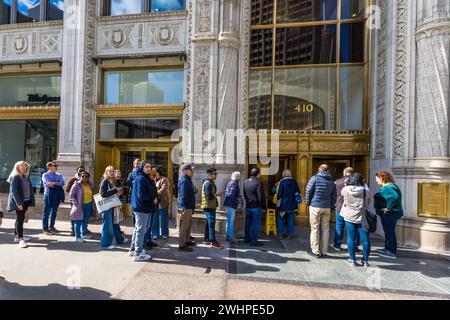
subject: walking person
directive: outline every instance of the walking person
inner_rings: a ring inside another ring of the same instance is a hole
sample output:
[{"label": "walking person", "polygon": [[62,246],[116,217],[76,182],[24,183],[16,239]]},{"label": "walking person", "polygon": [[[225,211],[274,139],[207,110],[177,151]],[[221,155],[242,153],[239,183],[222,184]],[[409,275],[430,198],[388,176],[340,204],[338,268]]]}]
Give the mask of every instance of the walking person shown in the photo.
[{"label": "walking person", "polygon": [[344,219],[347,233],[347,243],[349,256],[348,261],[352,266],[357,266],[356,258],[357,244],[357,237],[362,240],[363,250],[363,257],[361,260],[361,264],[367,268],[369,265],[369,259],[371,247],[369,233],[362,227],[362,220],[365,209],[367,208],[370,190],[359,173],[354,173],[348,177],[345,183],[345,187],[341,191],[341,195],[343,198],[343,202],[340,213],[341,217]]},{"label": "walking person", "polygon": [[[277,195],[277,227],[278,239],[281,240],[283,239],[283,234],[286,233],[287,239],[290,240],[295,234],[295,217],[298,213],[298,202],[297,197],[300,193],[300,188],[296,180],[292,177],[292,173],[289,169],[285,169],[282,174],[283,179],[279,183]],[[286,229],[285,226],[285,219],[286,221]]]},{"label": "walking person", "polygon": [[[354,169],[351,167],[346,167],[343,172],[343,177],[335,181],[336,189],[336,201],[335,208],[336,210],[335,215],[336,219],[335,228],[334,240],[332,246],[336,251],[340,251],[342,244],[344,236],[345,222],[340,214],[343,204],[344,199],[341,193],[349,176],[350,176],[354,173]],[[355,238],[356,242],[356,248],[358,248],[360,242],[359,237],[359,233],[357,233]]]},{"label": "walking person", "polygon": [[238,241],[235,235],[234,227],[234,223],[237,210],[241,210],[243,206],[243,201],[242,196],[240,190],[239,183],[241,175],[238,171],[232,173],[231,178],[226,187],[224,195],[224,205],[226,208],[227,215],[226,234],[226,240],[232,243],[237,243]]},{"label": "walking person", "polygon": [[93,210],[93,202],[94,184],[90,180],[90,174],[87,172],[82,172],[79,180],[74,183],[70,191],[69,197],[72,205],[70,216],[71,222],[72,220],[74,224],[75,240],[76,242],[83,243],[87,239],[91,239],[87,232],[89,220],[92,214]]},{"label": "walking person", "polygon": [[152,236],[154,240],[162,236],[162,239],[165,240],[169,237],[169,216],[170,194],[169,189],[170,191],[169,181],[167,177],[163,176],[162,171],[160,167],[156,167],[154,171],[155,171],[155,180],[157,192],[158,206],[158,211],[153,215],[152,228]]},{"label": "walking person", "polygon": [[190,235],[191,231],[192,215],[195,208],[195,195],[194,186],[192,180],[194,167],[190,164],[186,164],[181,167],[182,175],[178,182],[178,189],[179,193],[178,202],[178,212],[180,221],[179,224],[179,251],[189,252],[193,251],[192,245],[194,245],[191,239]]},{"label": "walking person", "polygon": [[[129,241],[123,237],[120,231],[119,225],[114,223],[114,208],[110,208],[109,210],[99,213],[102,215],[102,225],[101,240],[100,244],[102,249],[107,250],[112,250],[116,248],[112,243],[113,239],[115,239],[117,245],[120,245]],[[123,188],[113,186],[116,184],[115,179],[115,171],[113,166],[108,166],[105,170],[102,181],[100,185],[100,194],[103,198],[107,198],[111,197],[115,195],[120,196],[123,194]]]},{"label": "walking person", "polygon": [[260,228],[262,215],[266,207],[266,201],[263,184],[259,179],[260,175],[260,168],[253,168],[250,174],[250,178],[244,182],[244,197],[246,202],[245,231],[245,238],[244,242],[248,243],[252,246],[263,246],[262,242],[258,241],[259,229]]},{"label": "walking person", "polygon": [[376,212],[380,217],[385,234],[385,248],[377,251],[380,256],[387,258],[395,259],[397,256],[397,241],[396,228],[398,220],[403,216],[402,198],[402,194],[392,175],[386,171],[381,171],[376,174],[376,183],[382,187],[374,196],[374,205]]},{"label": "walking person", "polygon": [[20,161],[15,164],[13,169],[7,180],[10,185],[6,212],[16,211],[15,236],[14,242],[18,242],[20,248],[27,248],[27,241],[32,240],[29,238],[24,236],[24,221],[25,223],[27,208],[35,206],[35,201],[34,190],[30,179],[29,178],[29,173],[30,167],[28,163],[24,161]]},{"label": "walking person", "polygon": [[208,177],[202,185],[201,202],[202,200],[201,207],[204,211],[206,217],[206,221],[204,237],[203,243],[210,246],[211,248],[220,249],[224,249],[224,246],[219,243],[216,238],[215,232],[216,216],[216,212],[218,205],[218,201],[217,197],[224,194],[217,192],[217,187],[215,181],[217,178],[217,171],[214,167],[207,170]]},{"label": "walking person", "polygon": [[134,180],[133,191],[131,201],[132,209],[136,219],[135,227],[132,239],[132,247],[135,251],[130,250],[129,254],[133,256],[133,261],[140,262],[148,261],[153,258],[144,251],[144,243],[145,233],[151,228],[151,214],[155,211],[156,190],[149,176],[152,171],[152,167],[151,163],[147,161],[143,161],[138,168],[136,176]]},{"label": "walking person", "polygon": [[306,205],[309,206],[310,222],[311,231],[310,238],[311,251],[309,254],[317,258],[327,256],[329,241],[329,224],[331,212],[335,210],[336,196],[336,187],[334,181],[333,181],[327,165],[324,164],[319,167],[318,173],[309,180],[306,189]]},{"label": "walking person", "polygon": [[[59,204],[64,201],[65,196],[63,188],[64,184],[64,180],[62,176],[57,171],[58,166],[55,162],[51,161],[47,163],[47,167],[48,171],[42,175],[42,179],[44,187],[44,197],[43,220],[43,233],[47,235],[52,235],[59,232],[55,227],[55,226]],[[50,218],[50,224],[48,223]]]}]

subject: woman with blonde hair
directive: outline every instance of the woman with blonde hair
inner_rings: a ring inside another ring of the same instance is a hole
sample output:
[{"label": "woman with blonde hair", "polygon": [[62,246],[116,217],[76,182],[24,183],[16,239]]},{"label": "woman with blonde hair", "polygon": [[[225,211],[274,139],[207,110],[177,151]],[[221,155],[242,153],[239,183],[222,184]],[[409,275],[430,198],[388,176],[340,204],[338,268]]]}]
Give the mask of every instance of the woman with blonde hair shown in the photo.
[{"label": "woman with blonde hair", "polygon": [[[115,245],[112,245],[113,238],[115,238],[116,244],[119,245],[128,242],[128,239],[124,239],[120,231],[119,225],[114,222],[114,207],[108,210],[100,213],[103,221],[102,225],[101,240],[100,244],[102,249],[109,250],[115,249]],[[116,186],[115,175],[115,170],[113,166],[107,166],[103,175],[103,179],[100,185],[100,195],[104,198],[108,198],[116,195],[120,197],[123,193],[123,188]]]},{"label": "woman with blonde hair", "polygon": [[29,178],[30,165],[26,161],[21,161],[16,163],[7,181],[10,185],[10,189],[6,211],[16,211],[15,236],[15,242],[19,242],[19,248],[27,248],[27,243],[25,242],[31,240],[23,236],[23,227],[27,209],[35,206],[35,201],[34,190],[30,179]]}]

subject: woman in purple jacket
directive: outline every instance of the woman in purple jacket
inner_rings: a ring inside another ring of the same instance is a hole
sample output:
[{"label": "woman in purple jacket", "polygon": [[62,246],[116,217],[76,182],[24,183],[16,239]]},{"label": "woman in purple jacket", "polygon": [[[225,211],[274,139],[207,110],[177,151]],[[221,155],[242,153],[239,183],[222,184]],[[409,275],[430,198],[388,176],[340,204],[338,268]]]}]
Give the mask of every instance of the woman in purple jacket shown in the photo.
[{"label": "woman in purple jacket", "polygon": [[227,209],[227,227],[226,225],[227,233],[227,241],[233,242],[237,242],[237,238],[235,237],[234,226],[235,216],[237,208],[242,208],[243,204],[242,196],[239,188],[240,172],[233,172],[231,176],[231,181],[227,184],[224,195],[224,205]]},{"label": "woman in purple jacket", "polygon": [[71,189],[69,197],[72,204],[73,204],[70,215],[70,219],[74,222],[74,229],[76,238],[76,242],[83,243],[85,239],[89,239],[87,232],[88,223],[92,213],[93,207],[93,200],[94,184],[90,180],[90,174],[84,171],[81,175],[81,179],[74,183]]}]

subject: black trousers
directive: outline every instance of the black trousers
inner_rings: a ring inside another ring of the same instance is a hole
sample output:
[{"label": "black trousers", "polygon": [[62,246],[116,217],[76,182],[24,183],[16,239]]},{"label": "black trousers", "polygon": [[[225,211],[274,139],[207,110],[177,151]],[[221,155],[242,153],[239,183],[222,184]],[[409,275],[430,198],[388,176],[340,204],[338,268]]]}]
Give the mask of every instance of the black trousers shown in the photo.
[{"label": "black trousers", "polygon": [[21,211],[16,210],[16,217],[15,230],[15,234],[18,239],[22,239],[23,237],[23,229],[25,217],[29,204],[29,202],[25,202],[25,203],[23,206],[23,210]]}]

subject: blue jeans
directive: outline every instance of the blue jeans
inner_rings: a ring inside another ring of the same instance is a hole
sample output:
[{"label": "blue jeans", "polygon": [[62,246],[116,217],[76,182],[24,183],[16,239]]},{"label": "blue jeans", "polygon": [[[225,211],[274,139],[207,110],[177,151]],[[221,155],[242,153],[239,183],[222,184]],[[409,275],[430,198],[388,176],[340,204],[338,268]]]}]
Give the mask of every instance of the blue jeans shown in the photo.
[{"label": "blue jeans", "polygon": [[245,227],[245,240],[247,240],[252,244],[256,244],[258,240],[259,229],[260,227],[262,215],[262,209],[260,208],[246,208]]},{"label": "blue jeans", "polygon": [[236,209],[229,207],[226,208],[227,212],[227,216],[226,233],[228,238],[231,239],[235,238],[234,225],[236,210]]},{"label": "blue jeans", "polygon": [[88,228],[88,224],[91,216],[92,210],[92,203],[87,203],[89,204],[83,204],[83,214],[82,232],[82,236],[88,235],[87,234]]},{"label": "blue jeans", "polygon": [[204,209],[204,211],[206,218],[205,232],[204,236],[204,240],[212,242],[216,241],[215,233],[216,213],[216,209]]},{"label": "blue jeans", "polygon": [[[344,229],[346,225],[345,222],[344,218],[341,216],[339,211],[336,211],[336,222],[334,240],[334,246],[338,248],[341,248],[344,236]],[[360,238],[359,233],[356,233],[355,241],[356,241],[355,245],[357,248],[360,244]],[[347,241],[348,243],[348,238]]]},{"label": "blue jeans", "polygon": [[114,220],[114,208],[101,213],[102,215],[102,226],[101,239],[100,244],[102,248],[106,248],[112,245],[113,238],[115,238],[116,244],[120,245],[123,243],[124,239],[120,231],[120,228],[118,224],[113,224]]},{"label": "blue jeans", "polygon": [[[148,214],[149,218],[148,225],[146,226],[146,230],[144,236],[144,244],[150,244],[152,241],[152,228],[153,220],[154,220],[157,213],[155,212]],[[134,213],[133,216],[135,216]],[[135,218],[137,219],[136,216]],[[136,223],[135,226],[136,228]]]},{"label": "blue jeans", "polygon": [[[281,217],[279,209],[277,209],[277,213],[276,217],[277,223],[277,232],[278,236],[282,236],[285,232],[288,235],[294,235],[295,233],[295,212],[285,212],[285,213],[284,217]],[[287,223],[286,228],[285,227],[285,219]]]},{"label": "blue jeans", "polygon": [[157,212],[153,214],[152,226],[152,230],[151,233],[152,237],[158,237],[162,235],[162,236],[167,237],[169,236],[169,229],[168,212],[168,208],[160,208]]},{"label": "blue jeans", "polygon": [[146,234],[150,229],[151,231],[151,226],[152,214],[145,213],[133,212],[136,219],[134,233],[133,231],[132,242],[131,247],[134,248],[135,255],[139,255],[143,250],[144,243]]},{"label": "blue jeans", "polygon": [[[48,195],[44,195],[44,199],[43,218],[43,230],[46,231],[55,226],[57,214],[58,209],[59,205],[56,205],[56,207],[52,207],[49,202],[49,197]],[[50,227],[49,224],[49,216],[50,218]]]},{"label": "blue jeans", "polygon": [[355,253],[357,248],[356,243],[356,238],[358,234],[362,241],[363,249],[363,258],[365,262],[369,262],[368,261],[370,254],[371,246],[370,242],[369,233],[365,231],[361,224],[356,224],[345,221],[345,224],[348,238],[347,241],[348,250],[351,260],[356,261],[356,255]]},{"label": "blue jeans", "polygon": [[387,215],[382,214],[381,216],[380,214],[381,221],[385,234],[385,249],[394,254],[397,254],[397,243],[396,228],[397,222],[399,218],[391,214],[387,214]]}]

